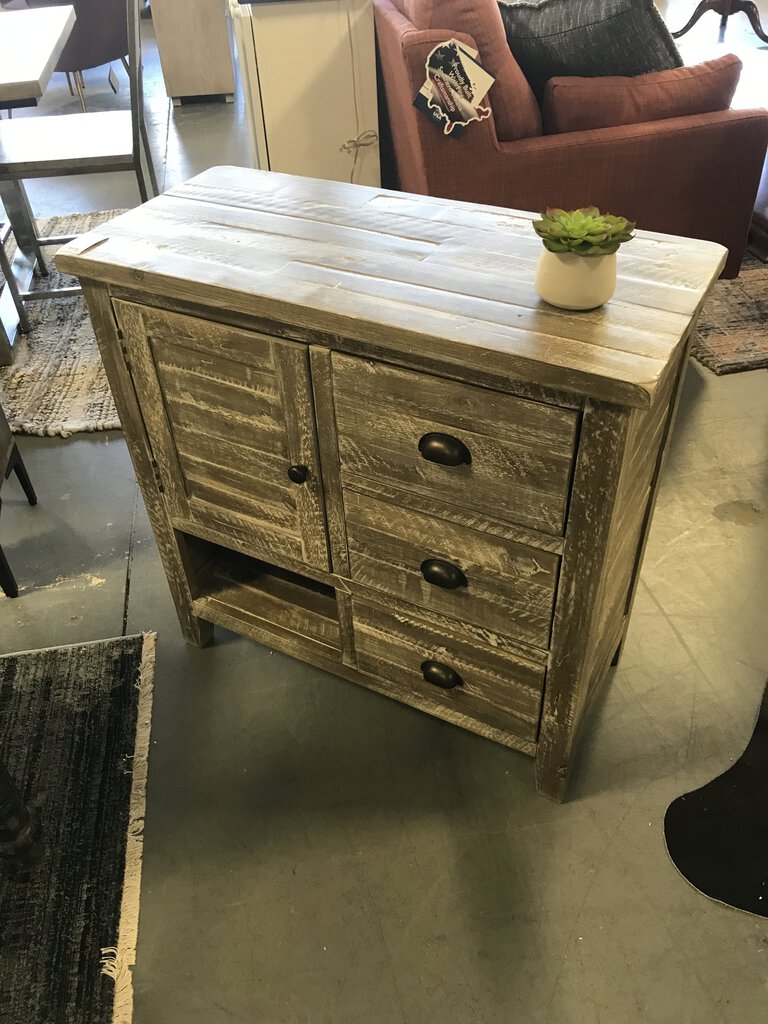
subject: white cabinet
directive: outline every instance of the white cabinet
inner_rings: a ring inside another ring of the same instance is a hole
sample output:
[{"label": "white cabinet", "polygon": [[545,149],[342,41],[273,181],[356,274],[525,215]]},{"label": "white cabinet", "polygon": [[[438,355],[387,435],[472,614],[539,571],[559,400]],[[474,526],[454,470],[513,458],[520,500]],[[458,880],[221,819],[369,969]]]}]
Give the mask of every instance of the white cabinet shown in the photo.
[{"label": "white cabinet", "polygon": [[289,0],[243,4],[229,0],[256,167],[306,176],[378,186],[380,182],[373,12],[371,0]]}]

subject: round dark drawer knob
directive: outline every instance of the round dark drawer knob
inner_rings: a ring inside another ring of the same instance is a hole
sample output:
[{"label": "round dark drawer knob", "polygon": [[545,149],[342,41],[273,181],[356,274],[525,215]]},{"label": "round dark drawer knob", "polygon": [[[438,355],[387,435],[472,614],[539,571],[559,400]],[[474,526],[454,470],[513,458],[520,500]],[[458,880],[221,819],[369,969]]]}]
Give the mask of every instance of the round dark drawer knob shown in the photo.
[{"label": "round dark drawer knob", "polygon": [[309,471],[307,467],[303,465],[291,465],[288,469],[288,476],[291,481],[297,484],[302,484],[308,479]]},{"label": "round dark drawer knob", "polygon": [[432,585],[447,589],[455,589],[468,586],[467,576],[456,565],[437,559],[427,559],[421,563],[420,570],[425,581]]},{"label": "round dark drawer knob", "polygon": [[443,689],[452,689],[463,685],[463,681],[460,675],[454,670],[448,666],[436,661],[430,660],[422,662],[421,669],[425,681]]},{"label": "round dark drawer knob", "polygon": [[448,434],[433,432],[422,435],[418,447],[421,454],[427,461],[446,466],[457,466],[465,464],[469,465],[472,461],[470,450],[460,439]]}]

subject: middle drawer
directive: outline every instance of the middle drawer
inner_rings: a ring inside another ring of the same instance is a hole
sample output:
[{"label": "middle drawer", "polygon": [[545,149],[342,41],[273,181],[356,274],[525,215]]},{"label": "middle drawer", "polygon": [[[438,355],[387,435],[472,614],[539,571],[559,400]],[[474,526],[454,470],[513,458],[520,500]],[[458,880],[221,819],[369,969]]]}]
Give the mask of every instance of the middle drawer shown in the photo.
[{"label": "middle drawer", "polygon": [[351,580],[421,607],[485,627],[545,650],[549,644],[560,557],[517,542],[486,534],[349,490],[344,494]]}]

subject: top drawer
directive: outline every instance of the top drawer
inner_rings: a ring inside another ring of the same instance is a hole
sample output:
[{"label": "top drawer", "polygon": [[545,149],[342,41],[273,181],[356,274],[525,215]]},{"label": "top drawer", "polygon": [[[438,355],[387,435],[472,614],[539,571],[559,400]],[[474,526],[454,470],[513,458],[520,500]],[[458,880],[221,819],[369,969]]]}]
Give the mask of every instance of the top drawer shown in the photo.
[{"label": "top drawer", "polygon": [[563,533],[579,413],[489,390],[334,352],[332,359],[339,447],[344,486],[355,488],[355,481],[378,480],[455,505],[552,534]]}]

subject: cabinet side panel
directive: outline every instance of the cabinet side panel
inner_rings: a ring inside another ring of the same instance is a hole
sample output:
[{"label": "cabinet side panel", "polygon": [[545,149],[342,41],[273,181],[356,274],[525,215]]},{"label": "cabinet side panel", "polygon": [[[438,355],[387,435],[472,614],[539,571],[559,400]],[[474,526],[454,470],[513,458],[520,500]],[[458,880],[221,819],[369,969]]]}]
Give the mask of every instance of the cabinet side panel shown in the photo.
[{"label": "cabinet side panel", "polygon": [[[648,411],[634,410],[630,418],[627,446],[606,555],[605,578],[598,615],[599,628],[608,645],[618,637],[620,643],[628,624],[628,615],[636,586],[656,496],[661,464],[670,432],[685,365],[683,344],[676,359],[672,360]],[[597,664],[594,676],[599,679],[604,665]],[[609,659],[615,654],[612,650],[606,652]]]},{"label": "cabinet side panel", "polygon": [[566,544],[562,563],[537,753],[536,775],[539,792],[559,801],[564,797],[576,735],[587,704],[596,649],[600,639],[597,612],[601,606],[605,564],[630,424],[630,410],[612,405],[587,401],[584,411],[566,532]]},{"label": "cabinet side panel", "polygon": [[212,625],[196,616],[192,607],[192,599],[182,556],[168,518],[153,467],[153,456],[137,397],[122,352],[108,292],[105,286],[82,280],[82,286],[105,369],[120,417],[127,444],[142,493],[184,636],[190,642],[198,646],[204,645],[212,637]]}]

